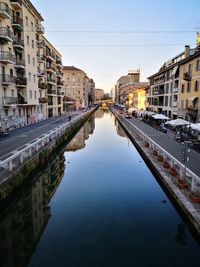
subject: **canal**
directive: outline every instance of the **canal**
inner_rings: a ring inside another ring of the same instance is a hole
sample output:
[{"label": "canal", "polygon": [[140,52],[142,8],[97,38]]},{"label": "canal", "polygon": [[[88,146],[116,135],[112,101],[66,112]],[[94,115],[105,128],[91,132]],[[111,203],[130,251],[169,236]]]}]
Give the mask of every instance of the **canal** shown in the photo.
[{"label": "canal", "polygon": [[46,170],[27,182],[9,199],[2,206],[0,212],[0,266],[5,267],[92,267],[127,267],[132,266],[136,267],[195,266],[199,261],[200,248],[198,242],[190,232],[186,223],[175,208],[149,169],[112,114],[108,111],[98,110],[95,114],[79,131],[66,147],[48,163]]}]

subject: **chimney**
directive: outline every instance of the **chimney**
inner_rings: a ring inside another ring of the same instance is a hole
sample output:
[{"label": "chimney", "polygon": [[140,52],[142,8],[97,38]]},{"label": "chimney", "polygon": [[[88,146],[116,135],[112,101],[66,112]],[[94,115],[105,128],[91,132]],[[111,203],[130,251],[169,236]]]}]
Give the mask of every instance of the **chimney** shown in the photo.
[{"label": "chimney", "polygon": [[189,45],[185,45],[185,58],[189,57],[190,55],[190,46]]}]

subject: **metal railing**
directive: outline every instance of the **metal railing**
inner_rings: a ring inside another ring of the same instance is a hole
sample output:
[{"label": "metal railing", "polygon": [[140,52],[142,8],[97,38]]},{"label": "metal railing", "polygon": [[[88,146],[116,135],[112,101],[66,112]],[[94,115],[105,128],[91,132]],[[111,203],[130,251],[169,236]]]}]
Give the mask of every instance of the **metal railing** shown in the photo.
[{"label": "metal railing", "polygon": [[10,29],[9,29],[5,27],[0,27],[0,38],[8,38],[12,40],[13,38],[13,34]]},{"label": "metal railing", "polygon": [[[22,150],[20,147],[12,152],[8,153],[13,155],[7,158],[5,154],[1,159],[0,157],[0,168],[6,169],[7,170],[11,172],[14,168],[20,166],[24,161],[29,159],[41,149],[42,149],[52,142],[57,138],[63,134],[66,130],[68,128],[74,123],[78,121],[79,119],[83,117],[83,114],[80,114],[69,122],[62,123],[62,124],[39,137],[32,141],[27,143],[22,146]],[[87,113],[83,113],[86,114],[90,112],[89,110]]]},{"label": "metal railing", "polygon": [[[129,121],[112,109],[112,112],[120,119],[122,123],[126,125],[126,128],[130,129],[132,133],[141,140],[143,144],[146,143],[149,149],[157,151],[157,155],[163,156],[162,157],[164,162],[166,162],[169,164],[170,168],[174,168],[179,171],[179,176],[183,178],[185,169],[185,165],[182,164],[179,160],[174,157],[168,152],[163,148],[160,146],[147,135],[140,130],[139,128],[134,125]],[[200,177],[193,172],[193,171],[188,168],[186,168],[186,179],[188,183],[191,187],[191,191],[194,191],[194,187],[198,185],[200,186]]]},{"label": "metal railing", "polygon": [[3,97],[2,99],[3,105],[8,105],[17,104],[18,102],[18,98],[16,97]]},{"label": "metal railing", "polygon": [[16,77],[8,74],[1,74],[1,82],[4,83],[13,83],[14,84],[16,80]]},{"label": "metal railing", "polygon": [[15,62],[15,58],[14,54],[9,53],[11,52],[4,51],[0,51],[0,61],[9,61],[14,63]]}]

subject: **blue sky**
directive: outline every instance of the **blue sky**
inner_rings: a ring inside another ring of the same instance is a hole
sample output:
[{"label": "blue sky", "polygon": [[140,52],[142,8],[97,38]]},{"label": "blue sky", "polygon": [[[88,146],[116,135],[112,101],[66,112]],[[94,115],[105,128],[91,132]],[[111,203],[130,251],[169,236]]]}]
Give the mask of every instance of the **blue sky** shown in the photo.
[{"label": "blue sky", "polygon": [[93,78],[96,84],[96,88],[101,88],[108,92],[113,88],[115,83],[120,76],[125,75],[129,69],[136,69],[140,66],[141,74],[141,81],[145,81],[147,77],[156,72],[163,63],[183,50],[185,44],[190,44],[194,46],[196,42],[195,28],[200,24],[200,0],[169,0],[165,1],[151,0],[82,0],[59,0],[55,1],[39,0],[31,0],[34,5],[42,15],[44,19],[44,24],[46,31],[45,35],[63,56],[63,61],[64,65],[73,65],[84,70],[90,78]]}]

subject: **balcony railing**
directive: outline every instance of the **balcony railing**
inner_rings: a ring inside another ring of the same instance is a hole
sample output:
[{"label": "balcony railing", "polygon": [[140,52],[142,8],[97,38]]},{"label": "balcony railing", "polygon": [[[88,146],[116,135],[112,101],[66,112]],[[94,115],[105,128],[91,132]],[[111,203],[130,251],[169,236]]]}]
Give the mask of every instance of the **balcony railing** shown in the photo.
[{"label": "balcony railing", "polygon": [[52,77],[47,77],[47,82],[55,83],[56,85],[56,83],[55,79],[51,78]]},{"label": "balcony railing", "polygon": [[17,9],[22,8],[22,0],[10,0],[12,6]]},{"label": "balcony railing", "polygon": [[15,62],[15,58],[14,54],[9,53],[11,52],[4,51],[0,51],[0,62],[7,62],[14,63]]},{"label": "balcony railing", "polygon": [[189,72],[185,72],[183,76],[183,79],[187,81],[191,81],[191,74]]},{"label": "balcony railing", "polygon": [[25,60],[17,59],[16,58],[15,67],[25,67]]},{"label": "balcony railing", "polygon": [[38,47],[44,47],[45,45],[45,41],[40,39],[37,39],[37,43]]},{"label": "balcony railing", "polygon": [[63,72],[62,74],[59,70],[57,73],[56,71],[56,75],[62,77],[63,77]]},{"label": "balcony railing", "polygon": [[47,89],[47,84],[45,83],[38,82],[38,88],[43,89]]},{"label": "balcony railing", "polygon": [[22,31],[23,29],[23,19],[22,18],[18,16],[14,16],[12,22],[13,29],[14,27],[17,31],[18,30]]},{"label": "balcony railing", "polygon": [[63,86],[64,84],[64,82],[63,81],[59,81],[58,79],[57,84],[59,86]]},{"label": "balcony railing", "polygon": [[1,74],[1,80],[2,84],[13,84],[11,83],[15,84],[16,77],[11,75],[5,74]]},{"label": "balcony railing", "polygon": [[0,2],[0,17],[4,18],[5,19],[11,19],[12,17],[12,11],[6,3],[2,2]]},{"label": "balcony railing", "polygon": [[47,93],[50,95],[52,94],[56,95],[56,90],[48,89]]},{"label": "balcony railing", "polygon": [[62,66],[62,61],[59,59],[57,59],[56,61],[56,65],[57,64]]},{"label": "balcony railing", "polygon": [[3,105],[13,105],[18,103],[18,98],[16,97],[4,97],[2,98],[3,102]]},{"label": "balcony railing", "polygon": [[3,43],[8,42],[13,40],[13,34],[10,29],[9,29],[5,27],[0,27],[0,43]]},{"label": "balcony railing", "polygon": [[55,62],[56,58],[55,54],[50,51],[47,50],[46,52],[46,56],[52,58]]},{"label": "balcony railing", "polygon": [[44,34],[45,33],[45,29],[43,25],[41,24],[36,24],[36,31],[41,34]]},{"label": "balcony railing", "polygon": [[26,86],[27,84],[27,78],[25,77],[16,77],[16,86]]},{"label": "balcony railing", "polygon": [[24,47],[24,40],[20,38],[16,37],[14,37],[13,40],[13,45],[15,46],[19,46]]}]

